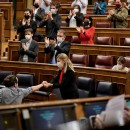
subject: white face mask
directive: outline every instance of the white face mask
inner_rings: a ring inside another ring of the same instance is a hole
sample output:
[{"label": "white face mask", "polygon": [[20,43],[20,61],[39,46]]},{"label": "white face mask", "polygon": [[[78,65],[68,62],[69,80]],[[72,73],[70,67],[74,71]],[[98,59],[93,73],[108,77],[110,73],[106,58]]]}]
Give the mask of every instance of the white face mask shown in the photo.
[{"label": "white face mask", "polygon": [[55,9],[51,9],[52,14],[56,14],[56,10]]},{"label": "white face mask", "polygon": [[74,11],[75,13],[79,12],[79,9],[74,9]]},{"label": "white face mask", "polygon": [[117,67],[120,71],[123,67],[123,66],[119,64],[117,64]]},{"label": "white face mask", "polygon": [[28,41],[29,40],[32,38],[32,35],[25,35],[25,37]]},{"label": "white face mask", "polygon": [[63,41],[62,37],[57,37],[57,41],[58,43],[62,43]]},{"label": "white face mask", "polygon": [[57,62],[57,64],[58,68],[62,69],[63,68],[63,64],[59,62]]}]

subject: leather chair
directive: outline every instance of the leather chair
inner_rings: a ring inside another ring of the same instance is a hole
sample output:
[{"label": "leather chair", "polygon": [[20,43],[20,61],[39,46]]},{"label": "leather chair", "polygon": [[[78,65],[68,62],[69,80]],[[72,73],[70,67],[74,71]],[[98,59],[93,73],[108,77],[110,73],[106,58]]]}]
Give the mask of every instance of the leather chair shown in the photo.
[{"label": "leather chair", "polygon": [[14,73],[11,71],[0,71],[0,85],[2,85],[5,77],[9,75],[12,75]]},{"label": "leather chair", "polygon": [[111,28],[111,26],[110,22],[96,22],[96,28]]},{"label": "leather chair", "polygon": [[111,37],[97,37],[96,40],[96,44],[103,45],[112,45],[113,43],[113,38]]},{"label": "leather chair", "polygon": [[124,41],[124,46],[130,46],[130,38],[125,38]]},{"label": "leather chair", "polygon": [[128,67],[130,71],[130,57],[124,57],[126,61],[125,65],[127,66],[125,67]]},{"label": "leather chair", "polygon": [[78,36],[72,36],[71,41],[71,43],[77,44],[81,44],[79,43],[81,42]]},{"label": "leather chair", "polygon": [[72,54],[71,56],[71,60],[74,66],[88,66],[89,64],[89,59],[87,55],[81,54]]},{"label": "leather chair", "polygon": [[114,60],[113,56],[109,56],[97,55],[95,63],[95,67],[98,68],[111,69],[112,68],[114,64]]},{"label": "leather chair", "polygon": [[91,78],[85,77],[78,77],[77,82],[78,90],[79,94],[79,98],[92,97],[96,96],[95,95],[95,80]]},{"label": "leather chair", "polygon": [[25,88],[30,87],[34,85],[34,75],[31,74],[19,73],[17,74],[16,75],[17,79],[18,77],[18,86],[21,88]]},{"label": "leather chair", "polygon": [[118,88],[116,83],[108,82],[99,81],[97,86],[96,97],[104,96],[108,96],[117,95],[118,93]]}]

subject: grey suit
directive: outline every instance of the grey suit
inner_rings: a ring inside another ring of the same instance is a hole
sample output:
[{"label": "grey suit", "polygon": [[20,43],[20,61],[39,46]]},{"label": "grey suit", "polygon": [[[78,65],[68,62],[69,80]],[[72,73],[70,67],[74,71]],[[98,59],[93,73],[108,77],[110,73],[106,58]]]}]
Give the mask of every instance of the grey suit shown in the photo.
[{"label": "grey suit", "polygon": [[38,53],[39,50],[38,43],[34,40],[31,41],[29,49],[25,51],[24,50],[22,47],[22,43],[25,43],[26,46],[27,41],[28,40],[24,39],[22,41],[21,39],[20,45],[18,50],[19,56],[20,54],[19,61],[23,61],[24,54],[25,55],[29,56],[28,57],[28,62],[36,62],[36,60]]},{"label": "grey suit", "polygon": [[67,54],[68,55],[70,48],[71,45],[70,42],[66,41],[63,41],[60,45],[59,47],[58,45],[56,46],[51,45],[46,48],[47,47],[44,48],[45,52],[46,53],[50,53],[50,57],[48,62],[50,62],[50,64],[54,55],[56,49],[55,59],[56,58],[58,54],[63,53]]}]

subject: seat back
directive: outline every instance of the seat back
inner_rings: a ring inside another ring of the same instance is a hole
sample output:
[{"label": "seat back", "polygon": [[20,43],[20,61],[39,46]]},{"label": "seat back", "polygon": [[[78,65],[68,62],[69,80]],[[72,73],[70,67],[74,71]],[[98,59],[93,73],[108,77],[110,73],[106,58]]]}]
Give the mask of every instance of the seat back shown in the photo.
[{"label": "seat back", "polygon": [[111,23],[109,22],[96,22],[96,28],[111,28]]},{"label": "seat back", "polygon": [[95,67],[98,68],[111,69],[112,68],[114,64],[114,60],[113,56],[109,56],[97,55],[95,63]]},{"label": "seat back", "polygon": [[130,46],[130,38],[125,38],[124,41],[124,46]]},{"label": "seat back", "polygon": [[0,71],[0,84],[1,86],[3,82],[5,77],[9,75],[12,75],[14,73],[11,71]]},{"label": "seat back", "polygon": [[116,83],[108,82],[99,81],[97,87],[96,95],[97,97],[102,96],[108,96],[117,95],[118,94],[118,90],[117,85]]},{"label": "seat back", "polygon": [[112,45],[113,44],[113,40],[112,37],[97,37],[96,40],[96,44],[103,45]]},{"label": "seat back", "polygon": [[71,43],[80,44],[81,41],[80,40],[78,36],[72,36],[71,41]]},{"label": "seat back", "polygon": [[130,71],[130,57],[124,57],[126,61],[125,65],[127,66],[125,67],[128,67]]},{"label": "seat back", "polygon": [[66,21],[61,21],[61,25],[62,27],[66,27],[67,25]]},{"label": "seat back", "polygon": [[71,60],[74,66],[88,66],[89,64],[89,59],[87,55],[81,54],[72,54],[71,56]]},{"label": "seat back", "polygon": [[16,74],[17,79],[18,77],[18,83],[20,88],[25,88],[30,87],[34,85],[34,75],[32,74],[18,73],[19,74]]},{"label": "seat back", "polygon": [[79,94],[79,98],[92,97],[96,96],[95,95],[95,80],[91,78],[85,77],[78,77],[77,82],[78,90]]}]

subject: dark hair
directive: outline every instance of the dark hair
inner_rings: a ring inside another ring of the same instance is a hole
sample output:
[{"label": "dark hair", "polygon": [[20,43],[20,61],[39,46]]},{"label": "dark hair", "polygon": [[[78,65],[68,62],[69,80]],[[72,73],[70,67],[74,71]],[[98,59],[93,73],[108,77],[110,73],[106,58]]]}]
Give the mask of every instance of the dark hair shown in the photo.
[{"label": "dark hair", "polygon": [[31,32],[33,35],[33,29],[32,28],[29,28],[25,29],[25,34],[27,32]]},{"label": "dark hair", "polygon": [[29,11],[30,14],[32,14],[32,10],[28,8],[26,9],[25,10],[25,11]]},{"label": "dark hair", "polygon": [[80,13],[81,11],[81,7],[78,5],[74,5],[74,9],[76,7],[78,7]]},{"label": "dark hair", "polygon": [[3,84],[7,87],[11,87],[15,85],[15,83],[18,83],[17,79],[15,75],[9,75],[4,79]]},{"label": "dark hair", "polygon": [[127,63],[126,62],[125,58],[122,56],[121,55],[118,59],[118,61],[119,61],[123,64]]},{"label": "dark hair", "polygon": [[53,2],[49,5],[51,6],[49,7],[54,6],[58,9],[60,9],[60,7],[61,7],[59,3]]},{"label": "dark hair", "polygon": [[84,18],[84,22],[86,17],[86,19],[90,19],[88,20],[92,23],[90,23],[90,27],[92,27],[92,24],[93,20],[91,16],[85,16]]}]

